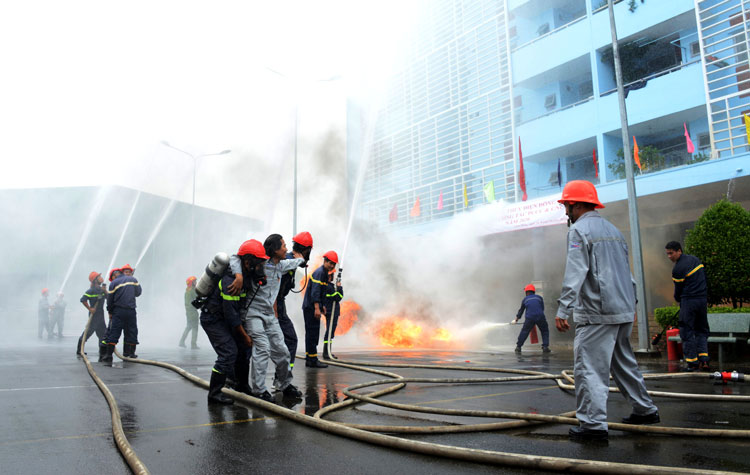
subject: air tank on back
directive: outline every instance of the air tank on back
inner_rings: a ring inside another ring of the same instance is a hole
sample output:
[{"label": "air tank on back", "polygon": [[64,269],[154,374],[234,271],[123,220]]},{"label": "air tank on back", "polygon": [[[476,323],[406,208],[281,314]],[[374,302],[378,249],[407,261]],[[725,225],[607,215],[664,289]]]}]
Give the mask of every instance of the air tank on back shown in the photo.
[{"label": "air tank on back", "polygon": [[201,297],[205,297],[209,296],[229,264],[229,257],[225,252],[220,252],[215,255],[210,263],[206,267],[199,279],[197,280],[195,289],[198,296]]}]

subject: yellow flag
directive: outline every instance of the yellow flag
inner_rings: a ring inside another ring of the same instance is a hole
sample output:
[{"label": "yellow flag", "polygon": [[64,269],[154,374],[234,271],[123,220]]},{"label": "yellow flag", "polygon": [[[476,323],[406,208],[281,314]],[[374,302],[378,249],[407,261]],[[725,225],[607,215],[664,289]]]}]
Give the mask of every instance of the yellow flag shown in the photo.
[{"label": "yellow flag", "polygon": [[746,133],[748,141],[748,144],[750,144],[750,117],[747,116],[749,115],[743,114],[744,121],[746,129]]},{"label": "yellow flag", "polygon": [[467,189],[466,184],[464,184],[463,189],[463,193],[464,207],[468,207],[468,202]]}]

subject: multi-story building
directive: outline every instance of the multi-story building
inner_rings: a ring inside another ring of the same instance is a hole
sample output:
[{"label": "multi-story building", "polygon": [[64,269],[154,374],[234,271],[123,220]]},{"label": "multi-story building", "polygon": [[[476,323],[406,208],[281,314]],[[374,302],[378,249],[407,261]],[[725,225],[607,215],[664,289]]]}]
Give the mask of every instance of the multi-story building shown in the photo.
[{"label": "multi-story building", "polygon": [[[448,222],[452,216],[484,206],[493,198],[515,204],[523,198],[519,180],[521,154],[528,200],[557,194],[569,180],[586,179],[596,183],[608,216],[628,235],[627,198],[620,116],[613,63],[610,22],[606,0],[427,0],[409,42],[404,44],[404,59],[389,83],[388,96],[376,109],[374,128],[369,135],[355,126],[363,122],[350,119],[349,162],[365,164],[366,173],[356,211],[359,217],[378,224],[382,229],[419,234]],[[618,0],[614,6],[626,90],[629,131],[638,143],[642,171],[636,170],[650,309],[669,301],[669,284],[649,285],[652,276],[669,272],[662,252],[665,241],[684,238],[684,233],[706,207],[726,194],[728,180],[734,180],[734,199],[750,205],[750,126],[746,126],[742,114],[750,114],[750,64],[748,60],[750,0]],[[561,277],[560,264],[516,245],[526,232],[539,239],[550,238],[550,228],[487,237],[528,256],[528,273],[519,279],[548,281],[554,288]],[[563,257],[563,247],[551,250]],[[419,213],[411,213],[419,199]]]},{"label": "multi-story building", "polygon": [[[528,199],[556,193],[566,181],[585,178],[599,185],[605,201],[625,199],[624,164],[620,119],[612,55],[610,24],[606,0],[429,0],[425,5],[377,115],[365,158],[367,168],[359,205],[359,216],[387,226],[424,228],[425,224],[484,205],[492,196],[512,203],[521,199],[519,177],[521,149]],[[739,0],[648,0],[616,2],[615,9],[625,83],[630,133],[637,140],[643,169],[638,179],[639,195],[682,189],[749,173],[737,164],[737,157],[747,151],[748,139],[741,113],[750,111],[750,73],[748,69],[746,23],[750,18],[750,3]],[[418,198],[420,202],[420,216],[409,215]],[[350,155],[360,149],[361,142],[352,141]],[[694,147],[688,152],[686,130]]]}]

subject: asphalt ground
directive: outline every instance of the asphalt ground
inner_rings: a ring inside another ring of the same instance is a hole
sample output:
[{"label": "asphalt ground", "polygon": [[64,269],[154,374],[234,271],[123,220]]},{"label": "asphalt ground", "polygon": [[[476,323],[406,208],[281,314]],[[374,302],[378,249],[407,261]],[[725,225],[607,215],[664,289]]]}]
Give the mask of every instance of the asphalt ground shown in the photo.
[{"label": "asphalt ground", "polygon": [[[206,405],[206,391],[165,368],[120,361],[116,358],[112,366],[94,362],[95,369],[116,397],[128,439],[140,458],[153,474],[190,473],[210,474],[251,473],[401,473],[432,474],[455,473],[531,473],[523,470],[444,459],[375,446],[322,432],[243,404],[226,407]],[[1,473],[76,474],[131,473],[113,442],[108,405],[81,361],[74,356],[75,337],[70,336],[59,341],[4,344],[0,351],[0,453]],[[634,434],[611,430],[608,443],[579,443],[568,440],[568,426],[544,424],[528,428],[479,433],[403,436],[410,439],[455,446],[527,454],[665,466],[750,472],[750,440]],[[557,414],[575,409],[575,395],[559,389],[552,380],[485,384],[408,384],[406,388],[381,399],[397,402],[451,408]],[[339,359],[376,362],[434,364],[437,369],[379,368],[407,377],[451,378],[492,377],[505,375],[438,369],[444,365],[483,366],[537,370],[555,374],[572,367],[572,353],[560,349],[547,356],[532,349],[517,357],[510,348],[500,352],[366,351],[337,351]],[[750,429],[750,407],[748,403],[694,401],[657,397],[663,426],[729,429]],[[343,399],[342,388],[384,377],[345,368],[307,369],[300,360],[294,370],[295,383],[305,395],[292,409],[311,415],[322,407]],[[366,403],[331,414],[329,420],[353,423],[388,425],[423,425],[485,423],[497,420],[396,411]],[[137,353],[144,358],[172,363],[208,380],[214,357],[212,349],[153,348],[140,346]],[[648,389],[705,394],[750,394],[750,383],[713,384],[709,379],[648,380]],[[609,400],[609,421],[616,422],[631,412],[622,395],[612,393]],[[665,372],[670,368],[662,362],[642,365],[643,372]],[[93,363],[96,359],[94,338],[88,342]]]}]

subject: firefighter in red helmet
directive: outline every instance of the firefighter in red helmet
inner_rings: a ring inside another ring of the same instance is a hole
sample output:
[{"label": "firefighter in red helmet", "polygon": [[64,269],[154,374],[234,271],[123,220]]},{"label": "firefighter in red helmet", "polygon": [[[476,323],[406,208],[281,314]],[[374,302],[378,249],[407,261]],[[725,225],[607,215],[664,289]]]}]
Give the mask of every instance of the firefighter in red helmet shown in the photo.
[{"label": "firefighter in red helmet", "polygon": [[103,279],[100,273],[93,271],[87,276],[90,283],[89,289],[85,291],[80,301],[87,310],[91,318],[87,334],[82,334],[78,341],[76,349],[76,355],[81,356],[80,350],[82,341],[88,340],[93,333],[96,333],[98,342],[105,338],[107,327],[104,320],[104,308],[106,296],[106,287],[103,283]]},{"label": "firefighter in red helmet", "polygon": [[328,251],[323,256],[323,264],[314,271],[309,281],[307,290],[306,290],[302,306],[305,324],[306,367],[319,368],[325,368],[329,366],[318,359],[317,346],[320,336],[320,320],[325,314],[325,299],[330,277],[329,276],[335,269],[338,262],[338,257],[335,251]]},{"label": "firefighter in red helmet", "polygon": [[[515,351],[519,355],[521,352],[521,348],[529,334],[535,326],[539,327],[542,334],[542,349],[543,353],[549,353],[549,330],[544,311],[544,302],[541,296],[536,294],[536,289],[533,284],[529,284],[524,289],[526,295],[522,302],[521,306],[513,323],[517,323],[521,318],[525,312],[526,318],[521,331],[518,337],[517,344]],[[532,343],[536,342],[532,338]]]},{"label": "firefighter in red helmet", "polygon": [[241,263],[241,272],[244,284],[238,296],[234,296],[229,293],[228,288],[235,278],[231,269],[227,267],[203,305],[200,317],[200,323],[217,355],[211,374],[208,397],[208,403],[232,404],[232,400],[221,392],[228,377],[235,381],[235,389],[240,392],[250,394],[250,388],[248,384],[250,350],[252,346],[252,340],[243,327],[244,310],[250,301],[255,297],[252,292],[251,285],[265,280],[263,267],[268,258],[262,245],[259,241],[253,239],[243,242],[237,253]]}]

